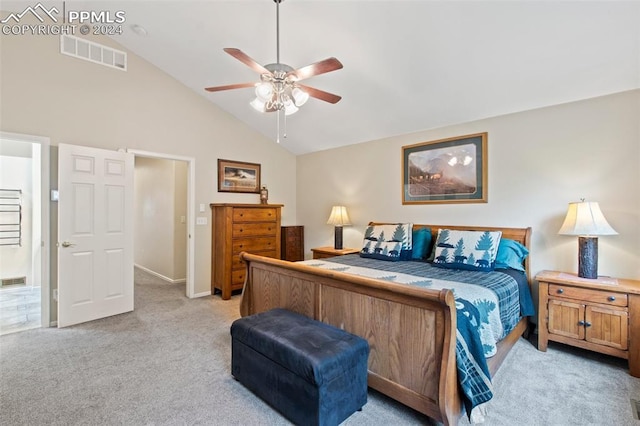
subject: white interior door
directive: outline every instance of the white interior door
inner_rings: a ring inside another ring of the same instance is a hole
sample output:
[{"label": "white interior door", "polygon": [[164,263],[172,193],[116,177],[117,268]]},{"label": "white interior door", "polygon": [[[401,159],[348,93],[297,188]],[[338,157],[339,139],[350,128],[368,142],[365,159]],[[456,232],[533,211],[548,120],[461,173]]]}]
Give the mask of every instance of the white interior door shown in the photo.
[{"label": "white interior door", "polygon": [[60,144],[58,166],[59,181],[58,224],[58,328],[126,312],[133,311],[133,192],[134,154],[64,144]]}]

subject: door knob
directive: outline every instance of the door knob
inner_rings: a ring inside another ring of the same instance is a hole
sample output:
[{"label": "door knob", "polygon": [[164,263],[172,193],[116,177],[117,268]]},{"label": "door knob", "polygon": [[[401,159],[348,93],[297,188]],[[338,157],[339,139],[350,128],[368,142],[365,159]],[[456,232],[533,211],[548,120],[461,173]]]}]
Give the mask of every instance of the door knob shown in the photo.
[{"label": "door knob", "polygon": [[76,245],[67,241],[65,241],[61,243],[62,247],[66,248],[69,247],[74,246]]}]

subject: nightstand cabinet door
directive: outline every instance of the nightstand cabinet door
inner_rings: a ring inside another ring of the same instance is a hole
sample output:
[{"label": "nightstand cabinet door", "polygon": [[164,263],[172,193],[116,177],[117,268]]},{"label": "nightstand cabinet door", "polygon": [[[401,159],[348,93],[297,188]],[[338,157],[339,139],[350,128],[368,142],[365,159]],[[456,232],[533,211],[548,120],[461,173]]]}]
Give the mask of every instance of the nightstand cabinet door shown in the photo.
[{"label": "nightstand cabinet door", "polygon": [[548,322],[548,332],[552,334],[560,335],[576,339],[585,339],[585,325],[584,321],[585,305],[574,302],[551,299],[548,304],[549,315]]},{"label": "nightstand cabinet door", "polygon": [[586,336],[586,340],[593,343],[612,347],[623,350],[628,350],[628,315],[626,311],[610,308],[595,306],[587,306],[585,310]]}]

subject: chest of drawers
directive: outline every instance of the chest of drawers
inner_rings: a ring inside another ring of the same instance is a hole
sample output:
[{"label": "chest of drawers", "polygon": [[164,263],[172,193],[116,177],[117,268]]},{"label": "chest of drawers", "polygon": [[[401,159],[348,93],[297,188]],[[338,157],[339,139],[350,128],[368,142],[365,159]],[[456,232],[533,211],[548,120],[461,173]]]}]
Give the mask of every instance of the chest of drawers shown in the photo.
[{"label": "chest of drawers", "polygon": [[283,226],[281,230],[281,259],[291,261],[304,261],[304,230],[303,226]]},{"label": "chest of drawers", "polygon": [[217,290],[221,292],[222,299],[230,299],[232,291],[242,289],[245,278],[245,264],[239,259],[239,254],[244,251],[251,253],[274,258],[280,258],[281,240],[281,211],[282,205],[274,204],[211,204],[212,214],[212,255],[211,290],[214,295]]}]

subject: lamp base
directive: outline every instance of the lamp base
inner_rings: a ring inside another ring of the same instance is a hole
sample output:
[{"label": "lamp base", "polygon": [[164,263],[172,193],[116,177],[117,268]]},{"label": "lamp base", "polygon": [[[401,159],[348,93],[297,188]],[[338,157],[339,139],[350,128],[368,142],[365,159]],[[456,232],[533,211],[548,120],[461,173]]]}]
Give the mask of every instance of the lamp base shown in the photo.
[{"label": "lamp base", "polygon": [[598,237],[579,237],[579,249],[578,276],[582,278],[595,279],[598,277]]},{"label": "lamp base", "polygon": [[342,250],[343,248],[343,227],[341,226],[335,226],[335,231],[334,248],[338,250]]}]

